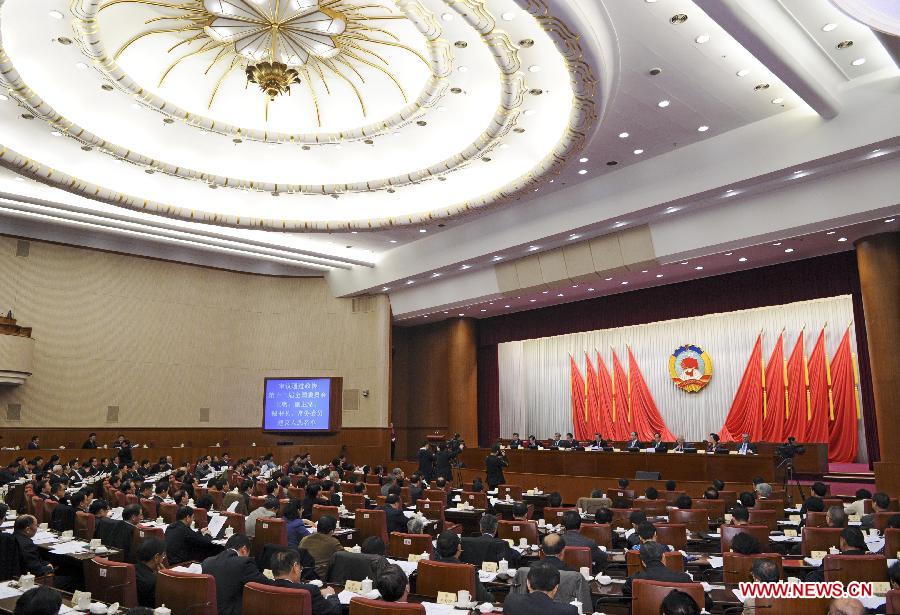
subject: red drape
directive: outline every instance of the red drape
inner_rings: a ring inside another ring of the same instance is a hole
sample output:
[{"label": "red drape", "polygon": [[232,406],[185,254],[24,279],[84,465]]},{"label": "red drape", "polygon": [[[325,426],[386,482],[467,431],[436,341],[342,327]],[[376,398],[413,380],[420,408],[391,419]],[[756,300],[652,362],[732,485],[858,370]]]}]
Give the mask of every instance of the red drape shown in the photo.
[{"label": "red drape", "polygon": [[847,463],[854,462],[856,458],[858,442],[857,422],[858,418],[857,397],[855,387],[855,377],[850,340],[850,330],[848,326],[831,363],[831,371],[834,408],[834,421],[830,423],[829,442],[829,462],[838,462]]},{"label": "red drape", "polygon": [[743,433],[749,433],[752,440],[760,440],[763,410],[763,385],[762,348],[762,334],[757,339],[744,372],[730,409],[726,417],[725,423],[719,433],[720,437],[724,442],[739,441]]},{"label": "red drape", "polygon": [[570,377],[571,397],[574,432],[575,438],[580,440],[591,438],[585,433],[587,432],[585,416],[586,404],[586,389],[584,379],[575,362],[570,354]]},{"label": "red drape", "polygon": [[674,441],[674,437],[668,429],[658,409],[629,346],[628,348],[629,372],[629,380],[631,401],[632,423],[640,438],[646,440],[651,440],[656,432],[660,433],[663,441]]},{"label": "red drape", "polygon": [[767,365],[766,372],[766,379],[767,400],[765,416],[762,428],[762,441],[781,442],[786,413],[786,395],[785,390],[786,382],[784,352],[784,334],[782,333],[778,338]]},{"label": "red drape", "polygon": [[589,356],[586,352],[585,355],[586,377],[587,402],[586,407],[587,418],[585,422],[585,426],[590,432],[589,437],[592,437],[595,432],[602,431],[602,423],[600,407],[600,393],[598,376]]},{"label": "red drape", "polygon": [[826,362],[825,339],[825,329],[823,328],[810,355],[808,364],[809,384],[809,422],[807,429],[805,441],[809,442],[820,443],[828,442],[828,425],[830,412],[829,395],[829,387]]},{"label": "red drape", "polygon": [[625,434],[625,437],[617,435],[615,439],[623,439],[627,440],[632,428],[628,378],[619,360],[615,351],[612,351],[613,363],[613,413],[614,429],[616,434]]},{"label": "red drape", "polygon": [[627,439],[628,434],[622,429],[623,423],[616,424],[613,420],[613,385],[612,378],[601,355],[597,352],[597,363],[599,398],[599,432],[607,439],[612,439],[616,440]]},{"label": "red drape", "polygon": [[786,438],[792,436],[799,441],[804,441],[808,424],[806,386],[804,373],[805,369],[805,338],[802,329],[789,358],[787,364],[788,396],[788,406],[787,415],[782,436]]}]

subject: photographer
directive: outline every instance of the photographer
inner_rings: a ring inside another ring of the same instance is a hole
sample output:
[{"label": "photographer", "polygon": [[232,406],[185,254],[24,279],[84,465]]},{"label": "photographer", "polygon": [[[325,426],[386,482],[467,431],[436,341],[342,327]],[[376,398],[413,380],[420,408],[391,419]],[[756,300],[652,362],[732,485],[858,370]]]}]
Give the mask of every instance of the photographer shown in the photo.
[{"label": "photographer", "polygon": [[502,450],[498,444],[494,444],[490,454],[485,458],[486,468],[486,480],[490,490],[496,489],[498,485],[505,483],[505,479],[503,473],[503,468],[509,465]]}]

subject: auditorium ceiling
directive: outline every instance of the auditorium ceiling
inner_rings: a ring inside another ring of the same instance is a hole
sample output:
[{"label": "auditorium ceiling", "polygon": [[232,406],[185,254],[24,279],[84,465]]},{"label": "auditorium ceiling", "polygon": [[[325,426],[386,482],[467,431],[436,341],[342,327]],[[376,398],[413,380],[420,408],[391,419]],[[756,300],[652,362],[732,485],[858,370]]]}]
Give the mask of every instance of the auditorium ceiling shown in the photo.
[{"label": "auditorium ceiling", "polygon": [[[396,319],[412,323],[454,315],[493,316],[494,302],[512,311],[585,297],[570,290],[604,294],[850,248],[853,241],[833,243],[830,230],[841,236],[885,227],[897,212],[900,169],[900,77],[897,38],[880,31],[897,22],[877,15],[865,25],[840,10],[860,2],[787,0],[23,0],[0,0],[0,229],[3,233],[239,270],[282,275],[325,275],[337,296],[389,292]],[[642,280],[607,275],[597,259],[597,238],[641,236],[642,257],[624,268]],[[541,291],[526,296],[510,289],[508,262],[544,266]],[[589,272],[573,273],[576,245],[595,255]],[[555,254],[569,269],[549,275]],[[789,241],[803,249],[758,250]]]}]

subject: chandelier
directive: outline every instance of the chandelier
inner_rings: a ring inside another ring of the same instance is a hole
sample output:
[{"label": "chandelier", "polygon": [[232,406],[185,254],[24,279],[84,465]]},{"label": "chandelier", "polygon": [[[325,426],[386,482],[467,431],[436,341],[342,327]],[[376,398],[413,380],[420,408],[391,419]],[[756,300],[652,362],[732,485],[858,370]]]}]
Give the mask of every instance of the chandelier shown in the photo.
[{"label": "chandelier", "polygon": [[205,28],[206,33],[216,41],[234,45],[234,51],[248,60],[246,72],[248,81],[257,84],[271,101],[281,94],[289,94],[291,85],[299,82],[297,67],[303,67],[311,58],[326,59],[339,55],[340,51],[334,37],[344,33],[346,26],[344,19],[337,14],[319,7],[319,0],[203,0],[204,9],[214,17]]}]

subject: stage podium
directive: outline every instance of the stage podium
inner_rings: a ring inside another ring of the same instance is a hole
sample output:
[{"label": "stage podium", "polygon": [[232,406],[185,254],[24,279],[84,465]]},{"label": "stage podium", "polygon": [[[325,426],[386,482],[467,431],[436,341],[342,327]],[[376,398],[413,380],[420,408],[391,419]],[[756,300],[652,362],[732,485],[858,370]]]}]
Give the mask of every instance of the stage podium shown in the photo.
[{"label": "stage podium", "polygon": [[428,434],[426,437],[427,442],[431,444],[436,445],[440,443],[446,442],[446,434],[434,433],[432,434]]}]

